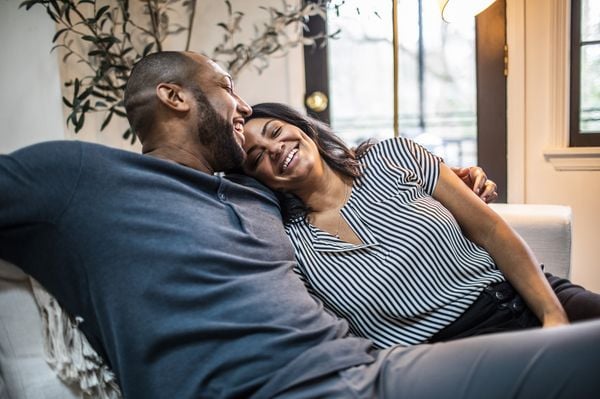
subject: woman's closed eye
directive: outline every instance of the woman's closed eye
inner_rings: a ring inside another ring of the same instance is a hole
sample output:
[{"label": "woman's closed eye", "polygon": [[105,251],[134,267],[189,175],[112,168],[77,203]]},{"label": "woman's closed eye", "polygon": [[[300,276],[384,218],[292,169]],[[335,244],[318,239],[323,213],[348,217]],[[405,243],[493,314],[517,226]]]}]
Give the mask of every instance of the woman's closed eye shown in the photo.
[{"label": "woman's closed eye", "polygon": [[258,149],[254,151],[253,158],[251,165],[253,169],[256,169],[258,165],[262,159],[264,155],[264,150],[258,150]]},{"label": "woman's closed eye", "polygon": [[[253,171],[258,167],[259,163],[263,160],[266,149],[259,146],[253,146],[248,153],[249,166]],[[262,130],[262,134],[266,137],[269,142],[277,138],[282,132],[283,124],[279,124],[278,126],[268,126],[273,122],[278,122],[273,120],[268,122],[263,126]]]},{"label": "woman's closed eye", "polygon": [[281,132],[282,128],[281,124],[280,126],[274,128],[271,133],[271,138],[275,138],[278,137]]}]

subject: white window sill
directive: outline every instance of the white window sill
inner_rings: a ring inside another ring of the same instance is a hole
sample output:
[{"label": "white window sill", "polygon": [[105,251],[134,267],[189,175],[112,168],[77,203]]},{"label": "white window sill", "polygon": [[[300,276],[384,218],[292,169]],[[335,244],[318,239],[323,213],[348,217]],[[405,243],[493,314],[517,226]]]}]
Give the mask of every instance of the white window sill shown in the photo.
[{"label": "white window sill", "polygon": [[600,147],[568,147],[566,148],[549,148],[544,151],[544,157],[553,165],[556,170],[585,171],[600,170]]}]

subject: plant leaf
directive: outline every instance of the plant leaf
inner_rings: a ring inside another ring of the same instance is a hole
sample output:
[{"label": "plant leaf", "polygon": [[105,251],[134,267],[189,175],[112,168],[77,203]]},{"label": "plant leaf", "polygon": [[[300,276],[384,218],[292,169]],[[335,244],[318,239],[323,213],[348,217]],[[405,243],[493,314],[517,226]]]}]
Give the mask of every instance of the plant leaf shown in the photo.
[{"label": "plant leaf", "polygon": [[68,28],[65,28],[58,30],[55,34],[52,39],[52,43],[56,42],[57,39],[63,34],[69,30]]},{"label": "plant leaf", "polygon": [[142,57],[146,56],[148,54],[153,50],[155,44],[156,43],[152,42],[148,44],[144,47],[142,54]]},{"label": "plant leaf", "polygon": [[95,36],[88,35],[85,35],[81,36],[82,41],[83,40],[88,41],[95,43],[98,43],[99,39]]},{"label": "plant leaf", "polygon": [[99,20],[102,15],[109,9],[110,9],[110,6],[108,5],[106,5],[102,7],[96,12],[95,17],[96,20]]},{"label": "plant leaf", "polygon": [[62,99],[63,102],[67,107],[72,108],[73,108],[73,106],[71,102],[70,101],[69,102],[67,98],[63,96]]},{"label": "plant leaf", "polygon": [[108,113],[107,117],[104,120],[100,128],[100,131],[102,131],[107,127],[110,122],[112,118],[113,114],[112,110]]}]

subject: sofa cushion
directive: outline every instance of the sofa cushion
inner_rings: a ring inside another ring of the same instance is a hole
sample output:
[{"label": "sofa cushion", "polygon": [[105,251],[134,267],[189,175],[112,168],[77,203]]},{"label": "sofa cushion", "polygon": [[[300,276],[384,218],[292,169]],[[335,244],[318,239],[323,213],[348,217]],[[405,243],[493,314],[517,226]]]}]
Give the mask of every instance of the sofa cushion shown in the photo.
[{"label": "sofa cushion", "polygon": [[0,260],[0,398],[31,399],[65,399],[82,397],[80,390],[61,381],[45,360],[40,316],[34,299],[28,277],[21,270],[6,262]]},{"label": "sofa cushion", "polygon": [[116,399],[121,397],[120,391],[113,374],[94,351],[84,335],[51,295],[38,283],[12,264],[0,260],[0,371],[0,397],[21,398],[69,398],[76,397],[106,399]]}]

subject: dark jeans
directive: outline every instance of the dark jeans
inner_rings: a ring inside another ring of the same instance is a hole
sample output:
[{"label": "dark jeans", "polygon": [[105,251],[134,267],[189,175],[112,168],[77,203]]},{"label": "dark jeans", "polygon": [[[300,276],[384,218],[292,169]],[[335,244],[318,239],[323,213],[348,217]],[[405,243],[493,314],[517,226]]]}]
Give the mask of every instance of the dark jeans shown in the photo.
[{"label": "dark jeans", "polygon": [[[541,326],[540,322],[511,285],[507,281],[488,286],[468,310],[454,322],[434,335],[428,342],[437,342],[491,333],[511,331]],[[570,322],[600,318],[600,295],[586,290],[580,286],[573,284],[568,280],[546,273],[546,277],[566,312]]]}]

